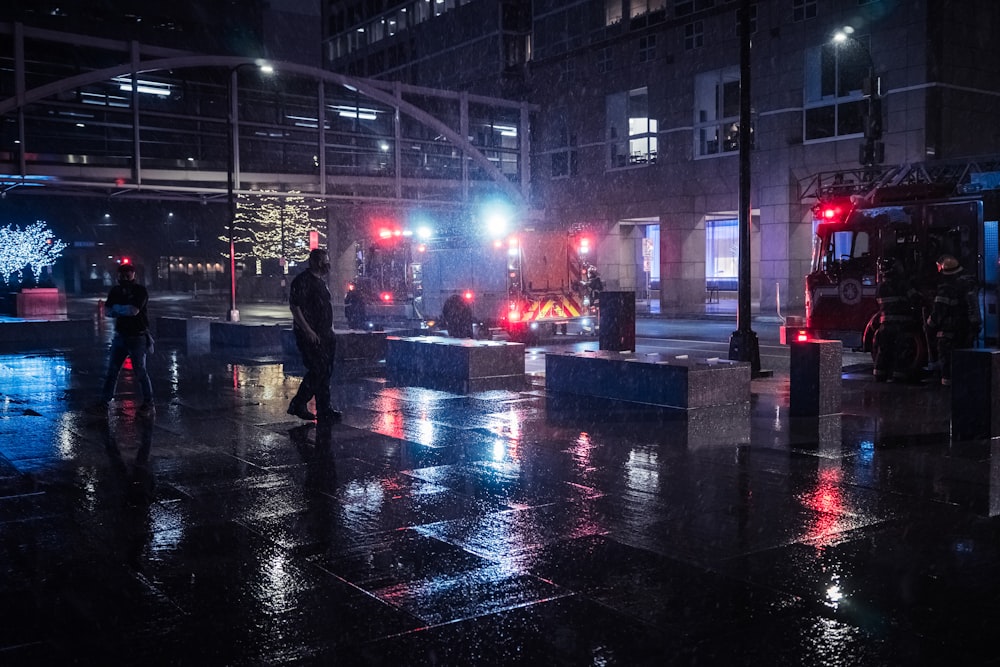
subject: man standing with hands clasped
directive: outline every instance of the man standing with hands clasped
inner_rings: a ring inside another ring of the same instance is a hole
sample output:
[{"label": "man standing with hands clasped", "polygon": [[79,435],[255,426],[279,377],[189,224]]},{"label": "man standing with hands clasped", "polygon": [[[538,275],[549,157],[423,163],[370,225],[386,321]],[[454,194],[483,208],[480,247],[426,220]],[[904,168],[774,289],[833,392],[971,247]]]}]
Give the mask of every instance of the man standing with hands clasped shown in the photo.
[{"label": "man standing with hands clasped", "polygon": [[143,398],[139,411],[143,414],[151,414],[154,408],[151,382],[146,369],[147,352],[152,353],[152,338],[149,334],[147,309],[148,293],[145,287],[137,283],[135,267],[130,264],[122,264],[118,269],[118,284],[112,287],[103,306],[105,316],[115,319],[115,333],[111,343],[106,371],[98,410],[105,411],[114,397],[120,370],[127,356],[131,358],[133,371]]},{"label": "man standing with hands clasped", "polygon": [[[339,423],[342,414],[332,407],[330,385],[333,368],[335,345],[333,330],[333,310],[331,296],[326,281],[331,266],[328,252],[323,249],[315,249],[310,252],[307,269],[298,275],[291,283],[289,303],[294,322],[293,329],[296,343],[307,371],[296,394],[290,402],[287,413],[306,420],[320,420]],[[317,415],[309,411],[308,402],[315,396]]]}]

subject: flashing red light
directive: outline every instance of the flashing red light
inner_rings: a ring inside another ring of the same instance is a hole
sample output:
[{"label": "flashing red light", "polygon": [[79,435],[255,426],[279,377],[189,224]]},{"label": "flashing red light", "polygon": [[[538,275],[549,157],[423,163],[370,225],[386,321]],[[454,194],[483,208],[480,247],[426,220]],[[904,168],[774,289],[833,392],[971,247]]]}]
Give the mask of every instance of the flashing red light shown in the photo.
[{"label": "flashing red light", "polygon": [[348,283],[347,286],[347,291],[354,291],[356,288],[356,286],[352,283]]},{"label": "flashing red light", "polygon": [[467,301],[472,301],[474,296],[472,291],[470,290],[466,290],[463,295],[464,299]]},{"label": "flashing red light", "polygon": [[117,187],[122,188],[125,184],[125,179],[120,177],[115,179],[115,183]]},{"label": "flashing red light", "polygon": [[120,260],[120,264],[123,265],[130,265],[131,261],[129,257],[122,257]]},{"label": "flashing red light", "polygon": [[384,292],[380,294],[380,299],[385,303],[390,303],[393,301],[393,297],[392,293],[388,292]]},{"label": "flashing red light", "polygon": [[426,251],[426,245],[424,244],[418,244],[417,248],[417,252],[422,253]]},{"label": "flashing red light", "polygon": [[521,314],[517,309],[509,311],[508,318],[510,322],[519,322],[521,319]]},{"label": "flashing red light", "polygon": [[825,220],[834,220],[840,217],[841,213],[841,208],[838,206],[825,206],[820,211],[820,217]]},{"label": "flashing red light", "polygon": [[387,239],[391,238],[393,234],[392,230],[386,228],[382,228],[378,230],[378,235],[380,239]]},{"label": "flashing red light", "polygon": [[588,254],[590,249],[590,239],[586,237],[582,237],[579,242],[579,254]]},{"label": "flashing red light", "polygon": [[807,331],[803,330],[799,330],[795,337],[795,342],[808,342],[809,339]]}]

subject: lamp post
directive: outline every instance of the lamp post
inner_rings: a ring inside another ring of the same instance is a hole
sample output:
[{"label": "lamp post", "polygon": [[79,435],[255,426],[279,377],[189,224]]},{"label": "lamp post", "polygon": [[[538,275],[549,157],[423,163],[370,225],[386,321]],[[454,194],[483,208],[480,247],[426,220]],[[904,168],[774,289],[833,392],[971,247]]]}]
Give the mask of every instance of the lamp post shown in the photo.
[{"label": "lamp post", "polygon": [[235,225],[237,210],[235,191],[239,158],[238,154],[239,150],[237,125],[238,121],[238,72],[240,68],[256,64],[261,72],[269,74],[273,72],[273,68],[269,64],[251,63],[242,63],[230,68],[227,89],[227,142],[228,146],[227,187],[229,214],[228,228],[230,264],[230,306],[227,319],[232,322],[238,322],[240,318],[236,303]]},{"label": "lamp post", "polygon": [[[870,50],[864,43],[853,37],[854,29],[850,26],[846,26],[834,33],[832,40],[838,46],[851,43],[865,56],[866,74],[861,88],[866,102],[863,124],[864,141],[859,149],[859,161],[866,171],[866,177],[870,179],[874,178],[874,166],[884,161],[884,144],[881,140],[883,135],[882,108],[880,78],[875,75],[875,66]],[[838,56],[838,70],[841,64]]]},{"label": "lamp post", "polygon": [[751,35],[750,26],[750,0],[742,0],[739,10],[740,62],[740,122],[738,135],[739,139],[738,289],[737,329],[731,336],[728,359],[751,363],[751,376],[758,377],[771,374],[761,371],[758,339],[751,325],[750,221],[751,205],[750,198],[751,186],[750,154],[751,132],[750,65]]}]

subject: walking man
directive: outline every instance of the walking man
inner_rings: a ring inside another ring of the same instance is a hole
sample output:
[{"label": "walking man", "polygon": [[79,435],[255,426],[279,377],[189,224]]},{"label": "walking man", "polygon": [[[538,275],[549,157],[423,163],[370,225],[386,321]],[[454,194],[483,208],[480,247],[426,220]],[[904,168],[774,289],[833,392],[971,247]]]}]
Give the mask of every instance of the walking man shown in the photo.
[{"label": "walking man", "polygon": [[107,366],[99,406],[101,410],[106,410],[115,393],[119,374],[126,357],[130,357],[133,372],[142,394],[143,402],[140,407],[140,412],[147,414],[154,410],[151,382],[146,369],[147,352],[151,352],[152,339],[148,330],[148,293],[145,287],[136,283],[136,269],[130,264],[124,264],[118,267],[118,284],[111,288],[103,306],[105,316],[115,320],[115,332],[110,346]]},{"label": "walking man", "polygon": [[[323,249],[313,249],[309,255],[308,267],[291,282],[289,304],[293,319],[293,332],[306,372],[296,394],[290,402],[287,413],[305,420],[324,420],[330,422],[340,422],[341,414],[332,407],[330,385],[333,369],[335,342],[333,331],[333,310],[331,296],[326,281],[331,266],[328,252]],[[316,414],[309,411],[308,403],[315,396]]]}]

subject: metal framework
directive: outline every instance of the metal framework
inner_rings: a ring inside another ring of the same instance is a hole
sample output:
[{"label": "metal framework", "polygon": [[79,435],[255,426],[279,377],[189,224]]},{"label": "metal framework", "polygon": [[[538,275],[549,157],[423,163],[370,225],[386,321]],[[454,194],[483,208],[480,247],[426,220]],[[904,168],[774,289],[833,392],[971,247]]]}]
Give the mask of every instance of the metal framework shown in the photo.
[{"label": "metal framework", "polygon": [[[210,200],[267,190],[270,195],[311,196],[319,199],[462,206],[482,196],[500,193],[519,206],[527,202],[530,177],[528,141],[532,106],[526,103],[351,77],[304,65],[242,57],[198,55],[143,45],[36,30],[16,24],[0,24],[0,189],[37,188],[39,192],[147,198]],[[62,62],[54,54],[72,55]]]}]

